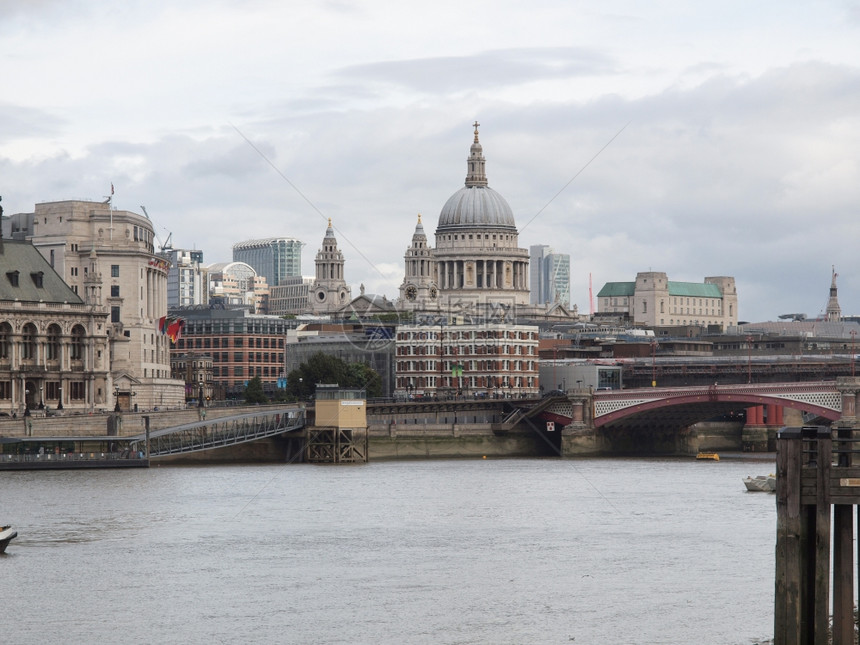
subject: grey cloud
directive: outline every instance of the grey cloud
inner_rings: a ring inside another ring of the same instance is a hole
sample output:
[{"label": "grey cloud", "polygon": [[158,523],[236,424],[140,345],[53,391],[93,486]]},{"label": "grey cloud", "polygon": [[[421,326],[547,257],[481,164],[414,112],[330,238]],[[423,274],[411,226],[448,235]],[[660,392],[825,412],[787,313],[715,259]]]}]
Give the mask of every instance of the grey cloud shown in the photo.
[{"label": "grey cloud", "polygon": [[541,80],[616,73],[616,63],[609,57],[588,49],[572,47],[548,47],[493,50],[471,55],[382,62],[346,67],[338,71],[336,76],[354,82],[373,81],[396,85],[422,92],[435,93],[446,93],[519,84]]}]

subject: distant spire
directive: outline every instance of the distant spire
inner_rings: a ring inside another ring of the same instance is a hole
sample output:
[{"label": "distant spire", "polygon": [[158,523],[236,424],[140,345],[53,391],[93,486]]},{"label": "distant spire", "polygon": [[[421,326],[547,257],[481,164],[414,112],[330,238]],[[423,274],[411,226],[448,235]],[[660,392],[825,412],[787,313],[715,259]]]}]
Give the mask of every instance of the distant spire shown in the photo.
[{"label": "distant spire", "polygon": [[486,161],[482,152],[482,147],[479,141],[478,128],[480,125],[476,120],[473,125],[474,127],[474,140],[470,150],[470,155],[467,161],[467,175],[465,183],[466,187],[486,187],[488,182],[485,170],[485,165]]},{"label": "distant spire", "polygon": [[841,309],[838,302],[837,293],[836,279],[838,275],[835,270],[835,265],[832,268],[832,278],[828,302],[826,310],[826,320],[832,322],[837,322],[841,321]]}]

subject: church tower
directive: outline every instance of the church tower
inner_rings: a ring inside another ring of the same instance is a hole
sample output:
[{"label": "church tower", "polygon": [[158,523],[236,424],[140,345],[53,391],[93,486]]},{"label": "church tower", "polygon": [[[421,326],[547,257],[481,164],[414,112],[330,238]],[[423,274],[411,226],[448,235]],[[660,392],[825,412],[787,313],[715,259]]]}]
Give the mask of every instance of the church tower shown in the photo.
[{"label": "church tower", "polygon": [[316,270],[315,280],[309,291],[310,307],[311,311],[316,314],[332,313],[350,302],[351,291],[344,279],[344,258],[342,253],[338,248],[331,220],[329,217],[328,225],[322,245],[316,256],[315,262]]},{"label": "church tower", "polygon": [[832,273],[832,279],[826,311],[825,319],[830,322],[841,322],[841,309],[838,302],[837,293],[836,279],[838,276],[833,266]]},{"label": "church tower", "polygon": [[407,310],[438,309],[438,288],[436,282],[436,268],[431,249],[428,244],[420,213],[411,244],[404,257],[405,263],[405,275],[404,280],[400,287],[400,307]]}]

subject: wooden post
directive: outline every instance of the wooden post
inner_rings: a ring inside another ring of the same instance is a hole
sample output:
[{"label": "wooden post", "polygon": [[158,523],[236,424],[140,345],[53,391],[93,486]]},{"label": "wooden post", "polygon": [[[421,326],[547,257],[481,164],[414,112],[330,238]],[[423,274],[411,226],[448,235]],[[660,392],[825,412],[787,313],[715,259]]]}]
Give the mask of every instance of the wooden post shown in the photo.
[{"label": "wooden post", "polygon": [[813,640],[809,643],[828,643],[828,638],[830,599],[831,529],[831,516],[829,482],[831,472],[832,452],[832,441],[829,428],[818,428],[817,432],[803,431],[808,439],[814,439],[817,463],[816,474],[816,491],[814,560],[814,585],[812,595],[809,601],[813,623],[807,632],[811,632]]},{"label": "wooden post", "polygon": [[802,455],[802,436],[800,428],[783,428],[777,435],[777,486],[776,490],[777,524],[774,625],[774,645],[803,645],[801,639],[803,620],[801,592],[802,581],[801,576],[804,535],[805,531],[800,502],[800,475]]},{"label": "wooden post", "polygon": [[[833,514],[833,586],[833,645],[854,645],[853,595],[854,580],[853,573],[854,568],[853,557],[853,525],[854,505],[845,503],[834,505]],[[849,442],[836,442],[840,449],[838,466],[849,466],[851,461],[847,452],[841,452],[848,450],[851,445]],[[851,428],[837,428],[838,439],[851,439]]]}]

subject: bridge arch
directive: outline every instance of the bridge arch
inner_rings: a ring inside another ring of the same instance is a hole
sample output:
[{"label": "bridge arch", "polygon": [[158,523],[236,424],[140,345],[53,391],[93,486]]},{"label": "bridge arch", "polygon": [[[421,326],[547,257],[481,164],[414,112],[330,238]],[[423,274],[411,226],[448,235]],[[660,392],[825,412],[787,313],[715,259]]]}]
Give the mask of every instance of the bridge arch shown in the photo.
[{"label": "bridge arch", "polygon": [[594,427],[598,428],[657,410],[685,406],[708,409],[714,413],[710,417],[733,408],[766,405],[775,405],[807,412],[832,421],[838,420],[842,414],[841,395],[832,382],[821,383],[767,384],[752,386],[719,386],[683,388],[625,390],[608,394],[596,393],[594,397]]}]

